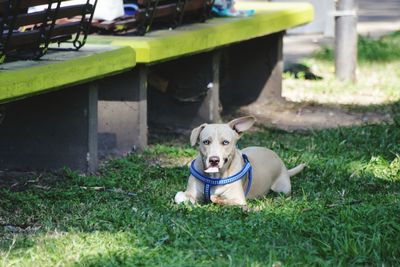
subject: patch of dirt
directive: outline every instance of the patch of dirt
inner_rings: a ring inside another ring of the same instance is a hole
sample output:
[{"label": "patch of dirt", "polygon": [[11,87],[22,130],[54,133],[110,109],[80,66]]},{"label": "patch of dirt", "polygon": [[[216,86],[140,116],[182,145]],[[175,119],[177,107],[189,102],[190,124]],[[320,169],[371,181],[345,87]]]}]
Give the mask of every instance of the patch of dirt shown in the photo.
[{"label": "patch of dirt", "polygon": [[179,157],[171,157],[166,155],[160,154],[162,155],[153,156],[145,158],[150,165],[157,165],[163,168],[188,167],[190,164],[193,159],[193,157],[187,157],[183,156]]},{"label": "patch of dirt", "polygon": [[18,192],[26,191],[26,190],[34,188],[42,190],[50,190],[54,185],[58,185],[63,182],[66,178],[63,173],[49,172],[43,171],[39,172],[25,171],[0,171],[0,189],[10,189],[11,191]]},{"label": "patch of dirt", "polygon": [[38,173],[34,172],[28,172],[8,171],[0,171],[0,189],[4,188],[8,188],[14,191],[22,191],[32,184],[37,184],[39,181],[40,176],[38,176]]},{"label": "patch of dirt", "polygon": [[287,131],[319,129],[325,129],[358,125],[386,123],[393,123],[393,118],[389,113],[381,112],[375,112],[371,111],[365,112],[357,111],[341,106],[330,106],[320,105],[313,103],[303,103],[284,101],[274,101],[269,103],[255,104],[242,108],[241,112],[253,115],[257,118],[259,123],[267,126],[276,128]]}]

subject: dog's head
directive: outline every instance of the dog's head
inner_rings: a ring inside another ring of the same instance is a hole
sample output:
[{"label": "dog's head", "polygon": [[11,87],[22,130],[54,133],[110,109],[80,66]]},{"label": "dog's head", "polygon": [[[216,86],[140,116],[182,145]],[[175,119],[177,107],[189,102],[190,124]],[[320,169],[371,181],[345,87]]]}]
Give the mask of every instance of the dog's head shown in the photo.
[{"label": "dog's head", "polygon": [[191,145],[194,146],[199,142],[199,150],[204,167],[204,171],[207,173],[216,173],[221,172],[226,169],[230,165],[235,154],[236,144],[242,133],[250,128],[255,123],[255,117],[250,116],[235,119],[226,124],[203,124],[192,130],[191,137],[190,136]]}]

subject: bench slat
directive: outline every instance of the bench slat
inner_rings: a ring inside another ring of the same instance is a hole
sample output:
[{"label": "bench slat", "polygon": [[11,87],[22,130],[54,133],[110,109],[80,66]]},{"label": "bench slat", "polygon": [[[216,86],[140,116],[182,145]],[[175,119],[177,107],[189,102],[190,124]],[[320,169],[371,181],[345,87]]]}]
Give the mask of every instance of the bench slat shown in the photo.
[{"label": "bench slat", "polygon": [[145,38],[133,36],[90,36],[87,43],[109,44],[120,46],[129,46],[135,49],[138,63],[153,63],[187,55],[199,53],[220,47],[264,36],[275,33],[310,22],[313,18],[313,8],[311,4],[307,3],[288,3],[239,1],[236,6],[237,9],[247,10],[254,9],[255,13],[252,17],[230,18],[215,18],[210,20],[205,23],[200,23],[182,26],[172,31],[166,30],[162,30],[150,32]]},{"label": "bench slat", "polygon": [[[44,18],[45,17],[47,12],[45,11],[42,11],[38,12],[19,15],[17,18],[15,27],[17,28],[23,26],[35,24],[42,23]],[[75,6],[71,6],[61,7],[58,12],[57,17],[57,19],[66,18],[71,18],[82,14],[82,12],[86,7],[86,5],[79,5]],[[54,10],[53,9],[50,13],[52,17],[56,11]],[[0,24],[1,24],[3,20],[1,17],[0,20]]]},{"label": "bench slat", "polygon": [[[117,25],[122,27],[118,30],[133,30],[146,20],[146,8],[141,7],[138,11],[134,16],[125,16],[118,20],[114,22],[108,22],[96,23],[95,27],[102,29],[108,30],[112,30],[116,28]],[[172,21],[173,17],[176,15],[177,9],[177,3],[165,3],[166,1],[162,1],[162,4],[158,5],[156,10],[153,15],[154,22],[156,23]],[[205,0],[193,0],[187,2],[184,7],[184,17],[193,13],[203,11]],[[148,11],[149,13],[153,13],[153,7],[150,7]]]},{"label": "bench slat", "polygon": [[[159,18],[167,16],[172,15],[175,13],[176,8],[176,4],[166,4],[168,5],[163,5],[158,7],[154,15],[154,18]],[[185,6],[185,12],[189,12],[197,10],[204,6],[202,1],[189,1]],[[144,19],[145,13],[145,9],[140,9],[139,12],[137,19],[140,20],[140,19]]]},{"label": "bench slat", "polygon": [[[11,37],[9,45],[15,49],[18,48],[26,47],[24,46],[30,45],[36,41],[39,40],[40,36],[40,30],[32,30],[32,31],[17,33],[13,34],[12,39]],[[55,41],[59,38],[62,38],[67,35],[71,35],[77,32],[78,28],[79,28],[80,22],[71,22],[73,23],[68,23],[59,25],[55,25],[50,38],[51,41]],[[46,33],[48,32],[49,28],[48,28]]]},{"label": "bench slat", "polygon": [[[21,2],[19,6],[22,9],[24,9],[35,6],[48,4],[49,2],[50,1],[54,3],[58,1],[54,0],[21,0]],[[2,15],[8,8],[9,0],[0,0],[0,15]],[[61,0],[62,2],[69,1],[71,0]]]},{"label": "bench slat", "polygon": [[[156,2],[156,0],[139,0],[137,1],[138,5],[142,5],[144,6],[149,4],[152,3]],[[173,2],[170,0],[159,0],[160,3],[167,2]],[[191,1],[196,1],[194,0],[193,0]],[[176,6],[176,3],[175,4]]]},{"label": "bench slat", "polygon": [[[7,59],[14,58],[18,58],[18,53],[23,58],[37,59],[46,53],[48,45],[54,42],[64,42],[71,40],[75,49],[80,49],[85,43],[86,39],[97,0],[91,5],[88,1],[84,4],[76,4],[64,6],[59,6],[60,2],[65,2],[71,0],[0,0],[0,26],[2,30],[0,34],[0,65]],[[27,8],[36,6],[43,5],[47,9],[31,13],[27,13]],[[10,7],[10,3],[17,3],[18,4]],[[50,3],[51,9],[47,8]],[[71,18],[75,18],[72,20],[66,20]],[[73,36],[75,37],[72,41]]]}]

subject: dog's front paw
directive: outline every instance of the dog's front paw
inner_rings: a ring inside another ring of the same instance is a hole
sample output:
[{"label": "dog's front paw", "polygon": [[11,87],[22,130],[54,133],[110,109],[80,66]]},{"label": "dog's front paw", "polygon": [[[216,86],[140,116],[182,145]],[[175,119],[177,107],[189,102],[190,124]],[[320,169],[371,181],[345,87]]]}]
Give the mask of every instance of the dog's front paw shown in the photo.
[{"label": "dog's front paw", "polygon": [[181,192],[178,192],[175,196],[174,200],[176,204],[178,204],[186,202],[189,200],[184,192],[180,191]]},{"label": "dog's front paw", "polygon": [[196,201],[191,195],[186,192],[183,192],[181,191],[176,194],[174,199],[175,203],[179,204],[182,203],[190,202],[191,204],[195,204],[196,202]]},{"label": "dog's front paw", "polygon": [[220,197],[218,196],[213,195],[211,196],[210,197],[211,202],[216,203],[214,204],[222,205],[226,204],[224,200]]},{"label": "dog's front paw", "polygon": [[241,206],[245,206],[246,204],[246,203],[245,199],[227,199],[220,196],[212,195],[210,198],[211,202],[212,202],[219,205],[224,205]]}]

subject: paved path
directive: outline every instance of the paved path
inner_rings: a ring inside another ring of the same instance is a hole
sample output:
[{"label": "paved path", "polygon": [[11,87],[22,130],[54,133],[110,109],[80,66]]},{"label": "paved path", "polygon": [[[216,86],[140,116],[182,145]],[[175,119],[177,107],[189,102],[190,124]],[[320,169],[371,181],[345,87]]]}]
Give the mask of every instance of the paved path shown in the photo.
[{"label": "paved path", "polygon": [[[367,35],[375,38],[400,29],[400,0],[358,0],[358,32],[363,35]],[[308,56],[318,49],[321,45],[328,44],[333,44],[333,38],[327,38],[320,34],[315,34],[311,35],[289,35],[284,38],[284,53],[285,63],[297,62],[303,58]]]},{"label": "paved path", "polygon": [[398,30],[400,30],[400,0],[359,0],[358,7],[359,5],[358,13],[359,15],[358,32],[363,35],[380,36],[386,33]]}]

